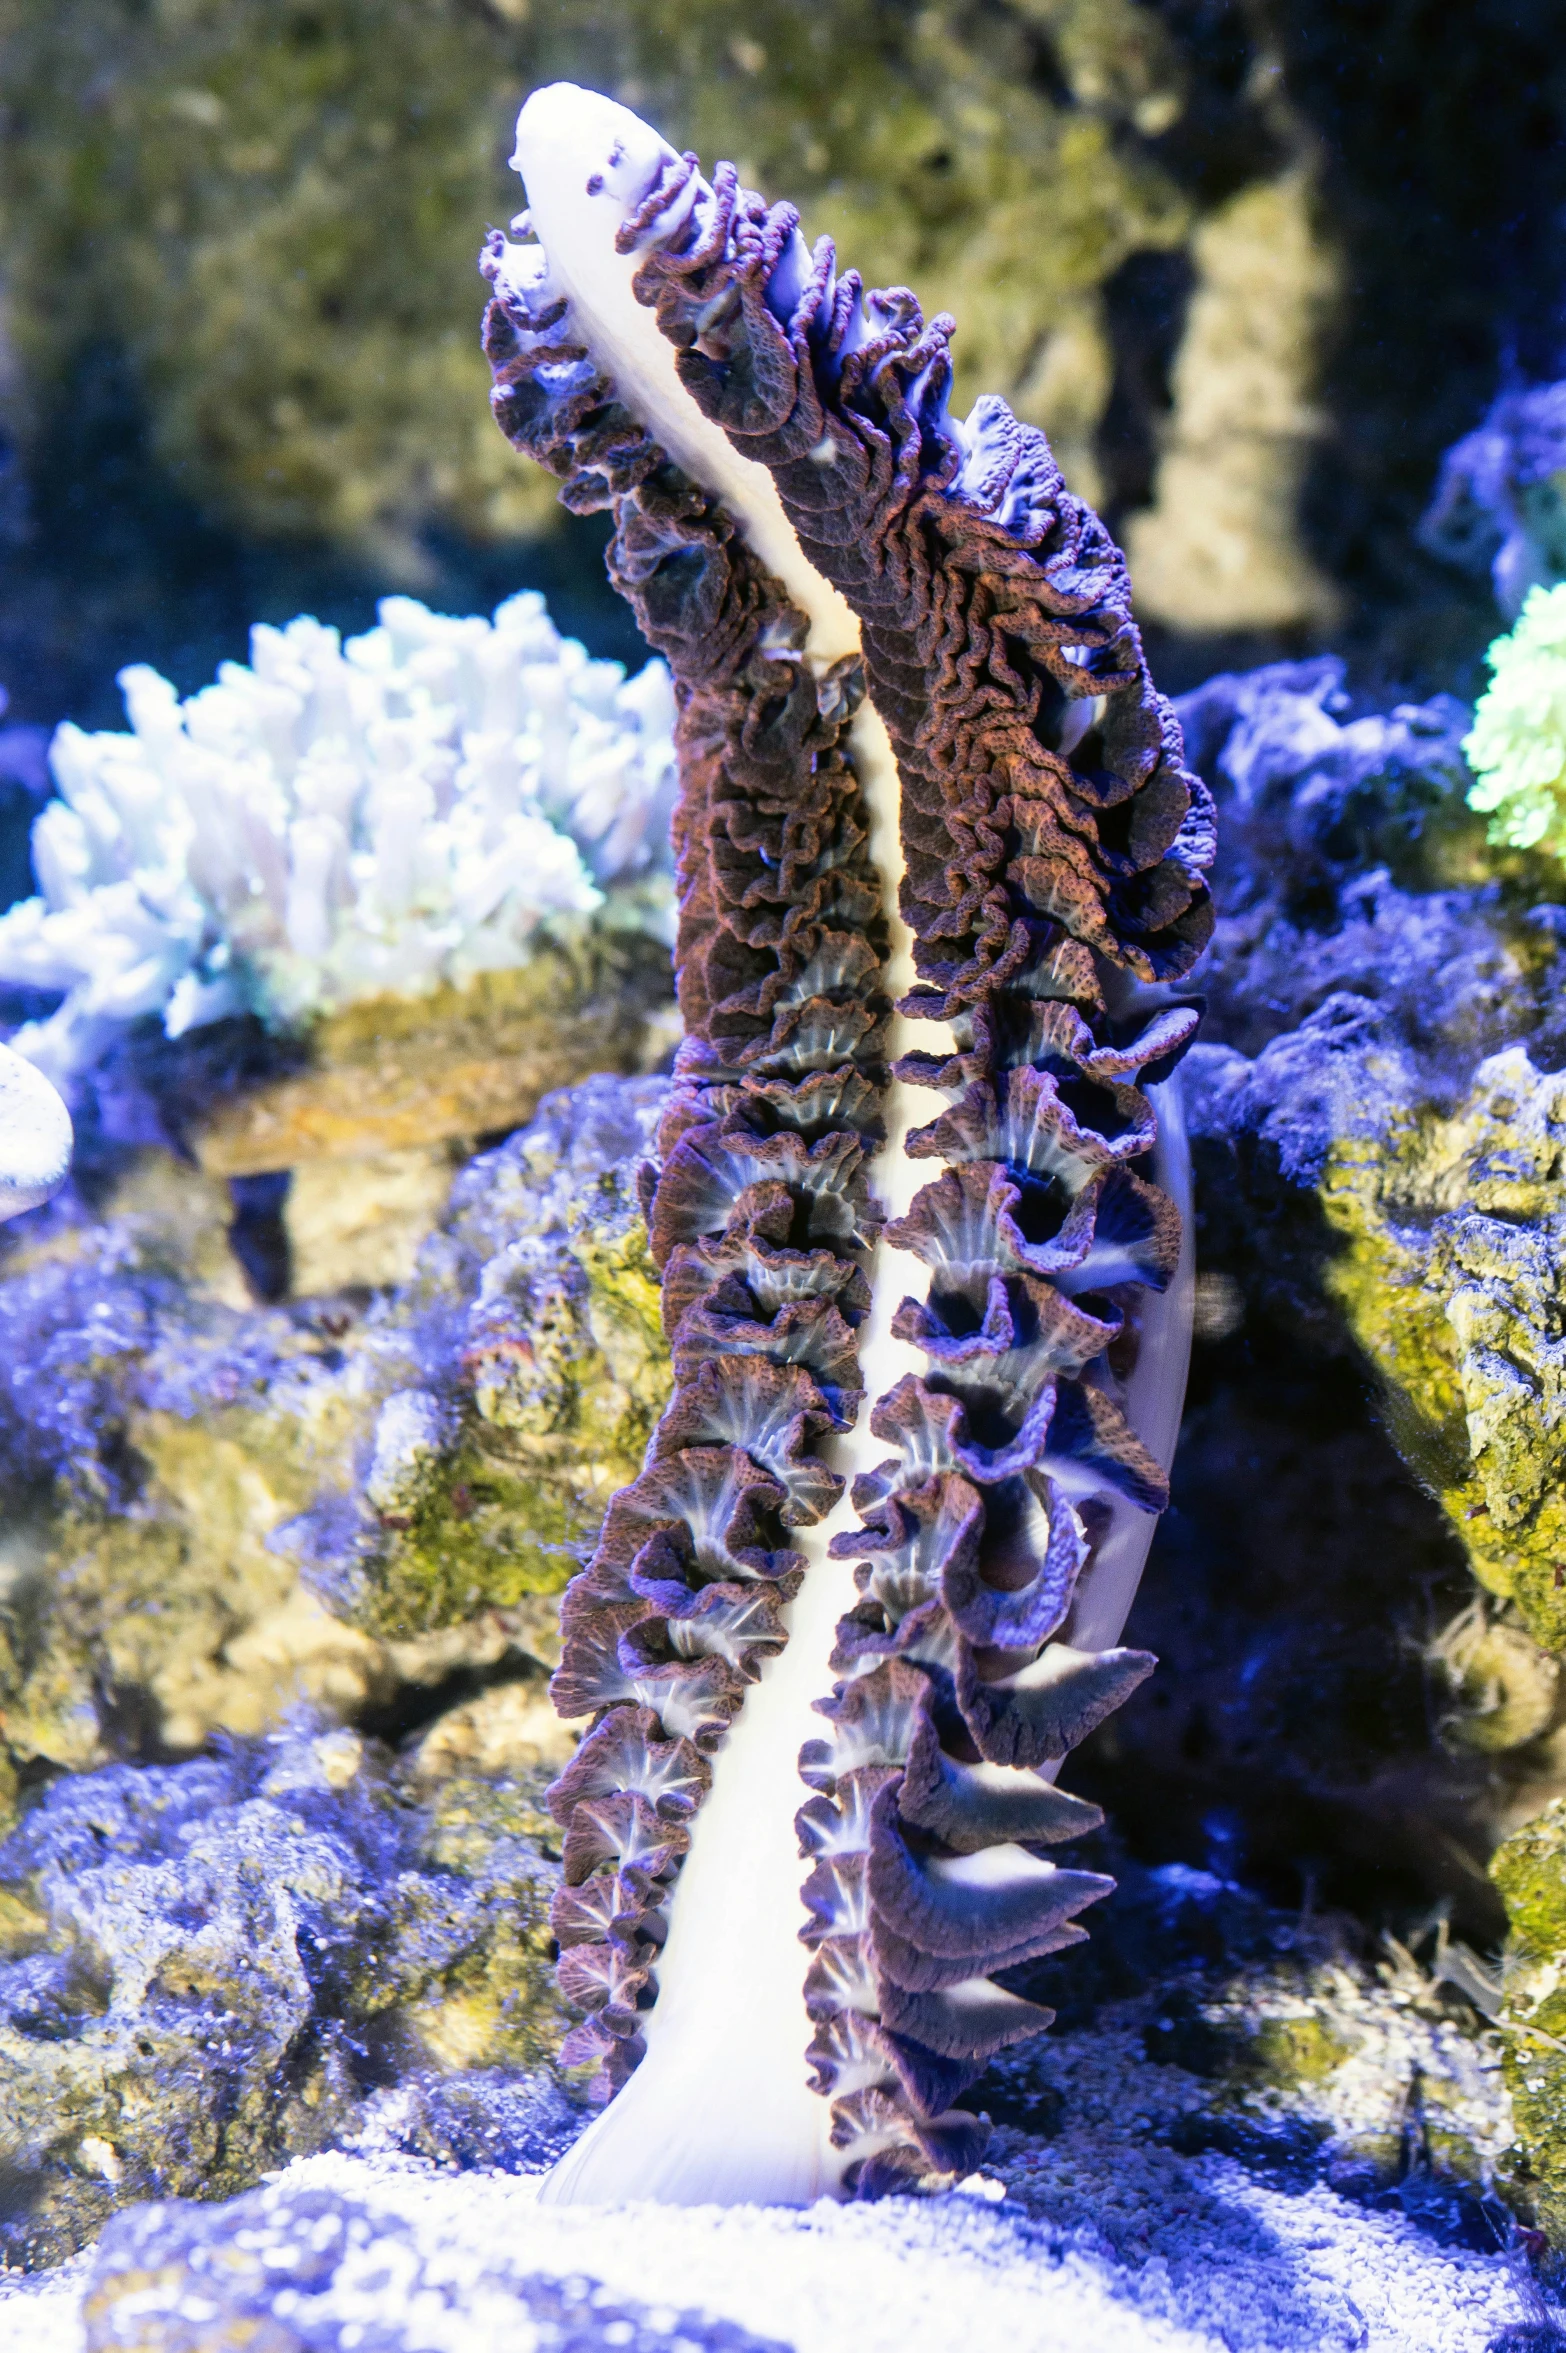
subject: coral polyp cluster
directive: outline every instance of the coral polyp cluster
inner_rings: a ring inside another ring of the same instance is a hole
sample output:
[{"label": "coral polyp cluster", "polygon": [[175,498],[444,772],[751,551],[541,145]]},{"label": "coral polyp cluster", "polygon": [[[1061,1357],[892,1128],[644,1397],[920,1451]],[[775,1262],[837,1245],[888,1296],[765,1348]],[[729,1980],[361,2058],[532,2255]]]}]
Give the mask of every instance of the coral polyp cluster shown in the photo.
[{"label": "coral polyp cluster", "polygon": [[1477,779],[1468,793],[1469,806],[1489,816],[1491,842],[1516,849],[1540,848],[1566,858],[1566,586],[1531,588],[1512,632],[1492,643],[1487,657],[1493,680],[1479,703],[1463,749]]},{"label": "coral polyp cluster", "polygon": [[0,982],[64,995],[57,1011],[18,1034],[19,1050],[60,1075],[88,1065],[126,1022],[155,1014],[171,1037],[241,1011],[283,1027],[372,996],[411,995],[525,962],[541,923],[598,917],[665,934],[669,918],[666,828],[674,783],[668,673],[655,661],[633,679],[558,635],[537,592],[523,592],[486,618],[440,616],[406,596],[383,600],[378,627],[350,641],[308,617],[251,631],[251,666],[224,663],[216,683],[182,702],[171,683],[143,664],[121,672],[131,734],[59,729],[50,752],[59,794],[36,819],[32,849],[41,892],[0,916]]},{"label": "coral polyp cluster", "polygon": [[1043,1852],[1099,1820],[1052,1784],[1061,1758],[1149,1672],[1146,1655],[1114,1648],[1166,1488],[1188,1336],[1180,1208],[1177,1118],[1161,1139],[1155,1096],[1196,1027],[1197,1008],[1169,993],[1208,937],[1212,806],[1146,673],[1119,551],[1062,481],[1043,437],[993,399],[948,416],[950,320],[925,321],[909,293],[872,294],[720,165],[712,183],[617,106],[562,88],[533,98],[518,131],[538,245],[491,241],[488,340],[502,429],[564,478],[567,503],[615,515],[610,571],[675,674],[681,768],[678,983],[688,1034],[647,1200],[678,1384],[642,1475],[612,1506],[597,1557],[567,1592],[557,1704],[594,1724],[554,1797],[566,1832],[562,1974],[589,2017],[571,2043],[619,2097],[545,2195],[788,2198],[954,2177],[977,2159],[986,2127],[954,2103],[996,2051],[1050,2019],[1001,1977],[1081,1938],[1074,1917],[1110,1885]]}]

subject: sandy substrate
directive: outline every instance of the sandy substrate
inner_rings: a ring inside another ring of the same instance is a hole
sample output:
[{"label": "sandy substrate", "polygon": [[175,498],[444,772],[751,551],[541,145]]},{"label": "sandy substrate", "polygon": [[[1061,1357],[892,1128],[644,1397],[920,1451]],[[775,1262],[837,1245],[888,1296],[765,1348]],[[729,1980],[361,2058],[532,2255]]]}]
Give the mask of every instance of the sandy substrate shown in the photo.
[{"label": "sandy substrate", "polygon": [[[1062,2232],[977,2179],[966,2194],[812,2210],[540,2207],[537,2177],[448,2173],[402,2158],[327,2155],[290,2166],[261,2195],[263,2229],[297,2236],[300,2194],[325,2191],[357,2211],[362,2245],[324,2290],[288,2313],[289,2342],[336,2347],[371,2341],[416,2353],[525,2353],[544,2342],[516,2292],[522,2278],[582,2276],[657,2316],[660,2344],[676,2314],[726,2322],[795,2353],[1177,2353],[1305,2353],[1484,2353],[1499,2332],[1545,2316],[1513,2260],[1439,2248],[1401,2217],[1369,2213],[1321,2187],[1292,2195],[1264,2187],[1223,2157],[1187,2165],[1177,2205],[1148,2216],[1144,2260],[1119,2259],[1090,2224]],[[96,2271],[92,2250],[57,2274],[0,2281],[0,2345],[6,2353],[79,2353],[87,2342],[80,2309]],[[100,2318],[94,2344],[162,2344],[162,2336],[106,2333]],[[623,2324],[603,2341],[629,2343],[642,2333]]]}]

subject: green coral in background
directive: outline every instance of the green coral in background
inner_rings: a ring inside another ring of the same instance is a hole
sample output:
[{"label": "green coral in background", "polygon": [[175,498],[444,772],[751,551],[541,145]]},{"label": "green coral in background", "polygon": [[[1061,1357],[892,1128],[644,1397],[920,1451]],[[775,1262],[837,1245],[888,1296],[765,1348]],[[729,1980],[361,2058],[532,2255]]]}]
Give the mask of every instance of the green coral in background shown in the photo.
[{"label": "green coral in background", "polygon": [[1490,816],[1489,840],[1495,845],[1524,850],[1537,848],[1566,859],[1566,585],[1531,589],[1513,631],[1492,643],[1487,656],[1493,680],[1476,708],[1474,725],[1462,748],[1478,779],[1467,796],[1470,808]]}]

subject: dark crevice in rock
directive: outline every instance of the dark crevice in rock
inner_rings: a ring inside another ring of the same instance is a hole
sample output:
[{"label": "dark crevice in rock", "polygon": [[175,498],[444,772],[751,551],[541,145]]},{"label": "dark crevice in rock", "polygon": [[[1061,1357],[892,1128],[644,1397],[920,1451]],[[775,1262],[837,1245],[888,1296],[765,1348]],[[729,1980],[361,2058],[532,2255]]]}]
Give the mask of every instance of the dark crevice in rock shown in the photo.
[{"label": "dark crevice in rock", "polygon": [[1105,323],[1114,360],[1114,379],[1095,442],[1105,477],[1104,516],[1110,531],[1119,537],[1128,513],[1151,503],[1160,453],[1160,436],[1172,405],[1171,374],[1195,280],[1194,268],[1186,250],[1137,250],[1106,282],[1103,293]]}]

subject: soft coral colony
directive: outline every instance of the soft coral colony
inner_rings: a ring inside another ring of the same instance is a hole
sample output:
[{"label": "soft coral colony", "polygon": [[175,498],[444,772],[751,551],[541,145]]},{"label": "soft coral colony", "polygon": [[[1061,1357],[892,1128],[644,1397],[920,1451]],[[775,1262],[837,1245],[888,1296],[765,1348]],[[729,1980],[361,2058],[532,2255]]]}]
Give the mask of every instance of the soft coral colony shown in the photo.
[{"label": "soft coral colony", "polygon": [[1049,2022],[1012,1976],[1083,1935],[1075,1917],[1111,1884],[1044,1851],[1097,1825],[1096,1810],[1053,1786],[1058,1763],[1152,1668],[1147,1655],[1115,1647],[1166,1489],[1188,1353],[1190,1269],[1174,1067],[1198,1016],[1173,990],[1208,938],[1212,809],[1143,661],[1122,558],[1095,516],[1065,490],[1043,437],[988,397],[963,424],[947,415],[949,321],[862,283],[719,165],[711,184],[625,109],[562,85],[530,100],[517,139],[531,212],[486,250],[496,415],[511,441],[562,476],[569,506],[612,513],[611,574],[675,675],[681,1048],[646,1204],[677,1384],[640,1476],[612,1504],[596,1554],[565,1595],[557,1705],[591,1726],[551,1798],[564,1832],[561,1982],[585,2014],[566,2056],[596,2062],[608,2107],[545,2189],[553,2198],[794,2199],[952,2179],[976,2163],[986,2127],[956,2104],[995,2051]]},{"label": "soft coral colony", "polygon": [[443,616],[404,596],[383,600],[378,627],[348,641],[309,617],[251,631],[251,664],[224,663],[216,683],[185,700],[152,668],[136,664],[120,674],[132,733],[57,731],[50,757],[60,794],[35,821],[32,850],[42,892],[0,917],[0,981],[64,995],[58,1010],[17,1034],[17,1048],[62,1078],[92,1062],[130,1021],[158,1015],[170,1037],[242,1011],[286,1027],[360,998],[412,994],[526,962],[540,926],[588,920],[667,933],[666,825],[673,780],[668,673],[656,660],[633,679],[558,635],[537,592],[523,592],[486,618]]}]

